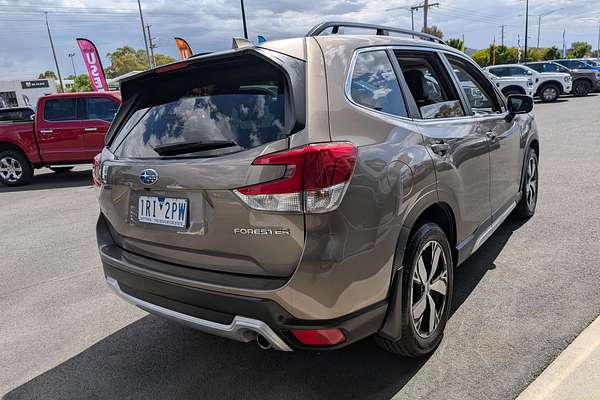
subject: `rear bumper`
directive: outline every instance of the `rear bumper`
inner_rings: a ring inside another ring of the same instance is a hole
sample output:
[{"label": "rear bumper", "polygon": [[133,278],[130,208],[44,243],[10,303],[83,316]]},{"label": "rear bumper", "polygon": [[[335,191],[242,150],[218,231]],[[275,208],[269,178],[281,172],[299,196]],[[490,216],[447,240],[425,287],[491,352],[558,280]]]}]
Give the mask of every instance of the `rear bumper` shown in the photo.
[{"label": "rear bumper", "polygon": [[[302,320],[295,318],[272,300],[223,293],[196,288],[146,277],[127,270],[126,266],[122,264],[116,266],[100,252],[107,283],[118,295],[127,301],[151,313],[165,317],[208,333],[244,342],[248,342],[256,338],[257,333],[261,335],[276,349],[284,351],[337,349],[348,345],[378,332],[383,324],[388,305],[386,300],[348,315],[331,320]],[[334,346],[324,347],[311,347],[303,345],[291,334],[291,329],[327,329],[338,328],[344,333],[346,340]]]}]

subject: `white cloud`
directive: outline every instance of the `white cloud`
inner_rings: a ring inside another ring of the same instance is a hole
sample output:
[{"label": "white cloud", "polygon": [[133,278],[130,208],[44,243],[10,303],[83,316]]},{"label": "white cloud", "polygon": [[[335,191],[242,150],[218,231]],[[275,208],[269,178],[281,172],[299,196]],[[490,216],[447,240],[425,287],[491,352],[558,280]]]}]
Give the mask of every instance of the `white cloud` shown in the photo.
[{"label": "white cloud", "polygon": [[[42,12],[48,11],[62,74],[66,76],[73,72],[67,53],[76,52],[76,71],[81,74],[84,69],[75,41],[75,37],[86,37],[94,41],[102,55],[126,44],[139,48],[144,47],[136,1],[46,0],[36,1],[0,0],[0,79],[20,77],[29,78],[47,69],[55,70]],[[410,13],[406,8],[390,11],[387,9],[415,4],[419,0],[335,0],[327,1],[287,0],[274,1],[258,0],[245,0],[249,34],[253,40],[259,33],[270,39],[303,35],[312,26],[327,19],[360,21],[406,27],[410,27]],[[232,37],[243,35],[238,0],[142,0],[146,22],[152,25],[152,35],[158,38],[158,52],[177,56],[173,36],[181,36],[187,39],[195,52],[222,50],[230,46]],[[495,35],[500,42],[500,25],[505,24],[505,40],[508,45],[515,45],[519,34],[523,43],[524,27],[524,0],[439,0],[441,6],[430,10],[430,23],[439,26],[447,37],[458,37],[464,34],[468,47],[480,48],[489,44]],[[530,0],[530,14],[538,14],[557,9],[542,20],[541,46],[562,45],[562,29],[567,29],[567,41],[586,40],[596,47],[600,14],[600,4],[595,0]],[[530,19],[530,45],[535,45],[537,38],[537,16]],[[422,23],[422,12],[415,12],[415,24],[418,29]]]}]

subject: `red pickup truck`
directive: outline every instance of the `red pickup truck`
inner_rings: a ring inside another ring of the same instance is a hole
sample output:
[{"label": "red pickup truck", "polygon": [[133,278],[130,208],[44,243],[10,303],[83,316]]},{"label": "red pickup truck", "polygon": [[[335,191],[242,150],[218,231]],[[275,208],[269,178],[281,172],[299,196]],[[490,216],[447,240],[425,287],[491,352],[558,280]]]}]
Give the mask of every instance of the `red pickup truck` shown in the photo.
[{"label": "red pickup truck", "polygon": [[91,93],[78,93],[58,94],[41,97],[38,102],[35,116],[20,120],[0,121],[0,183],[9,186],[17,186],[26,184],[31,180],[35,168],[48,167],[56,172],[64,172],[70,170],[77,164],[91,163],[95,155],[101,151],[104,145],[104,137],[121,103],[118,92],[110,92],[102,93],[95,92]]}]

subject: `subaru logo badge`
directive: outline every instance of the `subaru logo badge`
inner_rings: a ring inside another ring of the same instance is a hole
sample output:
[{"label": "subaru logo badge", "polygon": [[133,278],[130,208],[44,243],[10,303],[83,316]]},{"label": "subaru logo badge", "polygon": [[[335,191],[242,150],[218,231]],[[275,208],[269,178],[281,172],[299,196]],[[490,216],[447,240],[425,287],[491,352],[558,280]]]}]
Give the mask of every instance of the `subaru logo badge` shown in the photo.
[{"label": "subaru logo badge", "polygon": [[143,184],[147,185],[151,185],[157,182],[159,177],[157,172],[155,170],[151,169],[145,169],[140,175],[140,180]]}]

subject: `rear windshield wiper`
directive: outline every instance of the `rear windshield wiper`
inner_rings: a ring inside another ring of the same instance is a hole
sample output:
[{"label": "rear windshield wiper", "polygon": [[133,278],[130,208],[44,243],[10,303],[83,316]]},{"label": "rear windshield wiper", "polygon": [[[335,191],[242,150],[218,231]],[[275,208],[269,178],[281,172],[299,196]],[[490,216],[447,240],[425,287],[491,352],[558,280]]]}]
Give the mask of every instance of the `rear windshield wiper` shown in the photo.
[{"label": "rear windshield wiper", "polygon": [[238,146],[235,142],[227,140],[222,140],[220,141],[187,142],[162,145],[155,147],[153,150],[161,156],[171,156],[185,154],[202,151],[206,151]]}]

